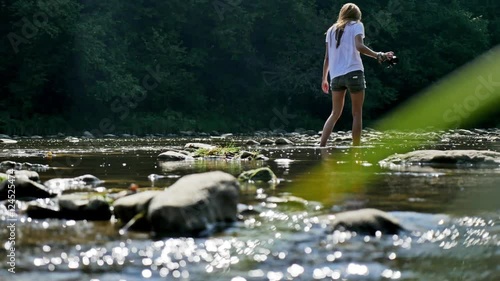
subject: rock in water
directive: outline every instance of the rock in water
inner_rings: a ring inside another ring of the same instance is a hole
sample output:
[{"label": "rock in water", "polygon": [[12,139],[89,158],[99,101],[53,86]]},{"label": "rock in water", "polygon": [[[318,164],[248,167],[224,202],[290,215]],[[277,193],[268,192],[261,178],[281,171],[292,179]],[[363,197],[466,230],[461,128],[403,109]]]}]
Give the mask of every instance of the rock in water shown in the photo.
[{"label": "rock in water", "polygon": [[458,167],[462,166],[469,167],[496,167],[500,166],[500,152],[481,150],[420,150],[402,154],[397,154],[390,156],[379,163],[383,168],[396,169],[398,170],[405,167],[416,166],[449,167],[452,166]]},{"label": "rock in water", "polygon": [[270,145],[274,144],[274,141],[270,140],[272,139],[265,138],[261,140],[260,143],[262,145]]},{"label": "rock in water", "polygon": [[265,168],[260,168],[247,171],[244,172],[239,175],[238,180],[243,181],[252,181],[256,182],[258,181],[263,182],[276,181],[277,179],[276,175],[274,173],[270,168],[264,167]]},{"label": "rock in water", "polygon": [[293,145],[294,143],[288,139],[286,138],[279,138],[275,140],[275,144],[278,145]]},{"label": "rock in water", "polygon": [[188,155],[183,154],[178,152],[172,151],[167,151],[158,155],[158,159],[162,161],[179,161],[190,160],[194,160],[194,158]]},{"label": "rock in water", "polygon": [[[153,198],[160,194],[164,191],[147,191],[141,192],[120,198],[113,203],[113,210],[115,217],[121,220],[125,224],[129,222],[133,218],[137,215],[142,212],[147,212],[150,203]],[[132,229],[143,230],[149,230],[151,227],[145,215],[135,223],[133,224]]]},{"label": "rock in water", "polygon": [[3,138],[0,138],[0,143],[7,144],[15,144],[18,142],[15,140]]},{"label": "rock in water", "polygon": [[247,145],[259,145],[259,142],[256,141],[252,139],[249,140],[244,143]]},{"label": "rock in water", "polygon": [[109,204],[102,198],[95,197],[93,198],[89,198],[88,194],[72,194],[68,195],[63,195],[55,199],[48,201],[37,201],[28,205],[27,214],[30,218],[40,219],[52,218],[61,219],[98,221],[109,220],[111,217],[111,212]]},{"label": "rock in water", "polygon": [[361,209],[359,210],[343,212],[328,216],[329,219],[334,230],[347,231],[352,231],[362,235],[370,235],[375,236],[378,230],[382,234],[396,234],[404,229],[394,217],[383,211],[375,209]]},{"label": "rock in water", "polygon": [[44,184],[50,189],[52,193],[61,194],[68,191],[90,191],[99,184],[103,182],[93,175],[86,174],[88,175],[83,175],[78,177],[72,178],[56,178],[48,180]]},{"label": "rock in water", "polygon": [[36,182],[40,180],[39,175],[38,173],[34,171],[22,170],[12,170],[12,169],[7,171],[7,174],[9,174],[15,178],[21,178],[23,177]]},{"label": "rock in water", "polygon": [[8,199],[8,196],[13,193],[9,193],[9,190],[15,190],[15,197],[17,200],[24,199],[48,198],[55,196],[49,190],[48,188],[41,184],[33,181],[25,177],[16,177],[13,183],[9,182],[8,180],[4,180],[0,185],[0,201]]},{"label": "rock in water", "polygon": [[217,148],[216,146],[208,144],[202,143],[187,143],[184,148],[187,149],[195,149],[193,150],[201,149],[205,149],[209,150]]},{"label": "rock in water", "polygon": [[171,186],[164,191],[157,195],[151,200],[148,210],[148,218],[156,235],[191,236],[198,236],[212,227],[221,223],[234,222],[237,217],[237,206],[239,198],[239,183],[232,175],[218,171],[205,173],[195,174],[184,176]]}]

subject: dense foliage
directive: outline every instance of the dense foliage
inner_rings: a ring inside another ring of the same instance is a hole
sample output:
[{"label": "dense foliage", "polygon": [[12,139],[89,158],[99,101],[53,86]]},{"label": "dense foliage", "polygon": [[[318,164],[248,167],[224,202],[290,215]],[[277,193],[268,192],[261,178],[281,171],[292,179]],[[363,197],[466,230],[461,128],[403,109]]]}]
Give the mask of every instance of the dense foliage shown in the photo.
[{"label": "dense foliage", "polygon": [[[180,130],[209,131],[242,131],[303,128],[319,130],[331,109],[330,98],[320,91],[325,31],[334,22],[342,3],[328,0],[275,0],[271,1],[223,0],[160,1],[148,0],[16,0],[0,1],[0,34],[3,39],[0,44],[0,133],[17,134],[48,134],[89,130],[99,134],[126,132],[137,134],[175,132]],[[367,123],[499,43],[500,37],[499,1],[454,0],[445,4],[437,0],[420,1],[412,0],[360,0],[356,2],[362,10],[366,34],[365,43],[377,51],[395,51],[402,61],[396,68],[387,69],[377,64],[375,60],[364,58],[368,86],[365,107],[365,119]],[[351,120],[347,107],[340,127],[348,128]]]}]

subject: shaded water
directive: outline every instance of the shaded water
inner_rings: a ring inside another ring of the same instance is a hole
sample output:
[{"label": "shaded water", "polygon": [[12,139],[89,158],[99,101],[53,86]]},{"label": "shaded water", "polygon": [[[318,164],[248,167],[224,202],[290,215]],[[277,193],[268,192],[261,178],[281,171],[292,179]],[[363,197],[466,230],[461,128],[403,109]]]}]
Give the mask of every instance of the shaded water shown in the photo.
[{"label": "shaded water", "polygon": [[[244,161],[208,160],[178,163],[157,162],[156,156],[167,149],[183,147],[185,143],[194,141],[241,146],[249,138],[235,137],[224,139],[174,139],[158,138],[81,140],[75,143],[57,139],[24,139],[15,144],[3,145],[0,150],[0,160],[46,164],[53,168],[40,173],[42,181],[57,177],[70,177],[92,174],[105,181],[102,185],[108,189],[126,189],[131,182],[143,187],[167,187],[184,174],[222,169],[236,176],[242,171],[261,166],[269,166],[281,180],[276,187],[243,185],[242,204],[251,205],[256,212],[245,212],[237,223],[225,231],[206,238],[167,238],[153,241],[147,234],[130,232],[122,236],[118,234],[119,225],[114,222],[94,222],[59,220],[34,220],[21,216],[16,223],[16,275],[11,275],[7,270],[5,248],[0,249],[0,280],[300,280],[500,280],[500,190],[500,169],[422,169],[414,171],[392,171],[379,168],[378,163],[363,161],[364,157],[376,149],[386,149],[389,155],[394,148],[381,139],[379,132],[366,132],[365,147],[353,149],[346,142],[338,141],[326,150],[315,147],[316,138],[294,135],[296,146],[279,147],[275,146],[251,147],[269,157],[269,161]],[[354,236],[350,233],[330,232],[320,219],[321,215],[366,207],[378,208],[390,212],[412,231],[399,235],[374,237]],[[489,149],[500,152],[500,130],[476,130],[433,133],[393,133],[400,146],[405,147],[418,143],[418,148],[459,149]],[[3,215],[0,233],[2,244],[7,241],[6,221]],[[153,181],[147,177],[155,173],[166,177]],[[371,175],[366,182],[355,180],[366,174]],[[356,159],[342,156],[356,153]],[[55,154],[52,158],[45,158],[48,152]]]}]

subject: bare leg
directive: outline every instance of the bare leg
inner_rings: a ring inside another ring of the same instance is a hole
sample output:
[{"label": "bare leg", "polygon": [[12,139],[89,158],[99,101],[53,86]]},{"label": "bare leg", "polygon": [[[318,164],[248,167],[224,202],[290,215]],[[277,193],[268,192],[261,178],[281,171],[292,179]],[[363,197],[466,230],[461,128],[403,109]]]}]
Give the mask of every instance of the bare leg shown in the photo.
[{"label": "bare leg", "polygon": [[321,138],[320,147],[326,146],[328,139],[331,134],[334,127],[337,121],[341,116],[344,105],[346,90],[342,91],[332,91],[332,112],[331,114],[325,123],[324,126]]},{"label": "bare leg", "polygon": [[354,146],[358,146],[360,144],[360,140],[362,128],[362,109],[364,101],[365,92],[364,91],[362,91],[351,93],[352,109],[353,120],[352,127],[352,132],[353,144]]}]

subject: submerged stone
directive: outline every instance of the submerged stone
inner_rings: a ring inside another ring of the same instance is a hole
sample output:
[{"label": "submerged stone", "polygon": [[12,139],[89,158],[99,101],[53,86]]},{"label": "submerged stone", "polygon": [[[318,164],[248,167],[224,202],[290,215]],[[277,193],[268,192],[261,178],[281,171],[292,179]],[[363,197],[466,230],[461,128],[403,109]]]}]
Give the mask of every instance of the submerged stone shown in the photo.
[{"label": "submerged stone", "polygon": [[382,234],[396,234],[405,229],[399,224],[398,220],[386,212],[376,209],[368,209],[363,209],[343,212],[328,216],[328,220],[331,225],[333,230],[356,232],[358,234],[375,236],[379,232]]}]

